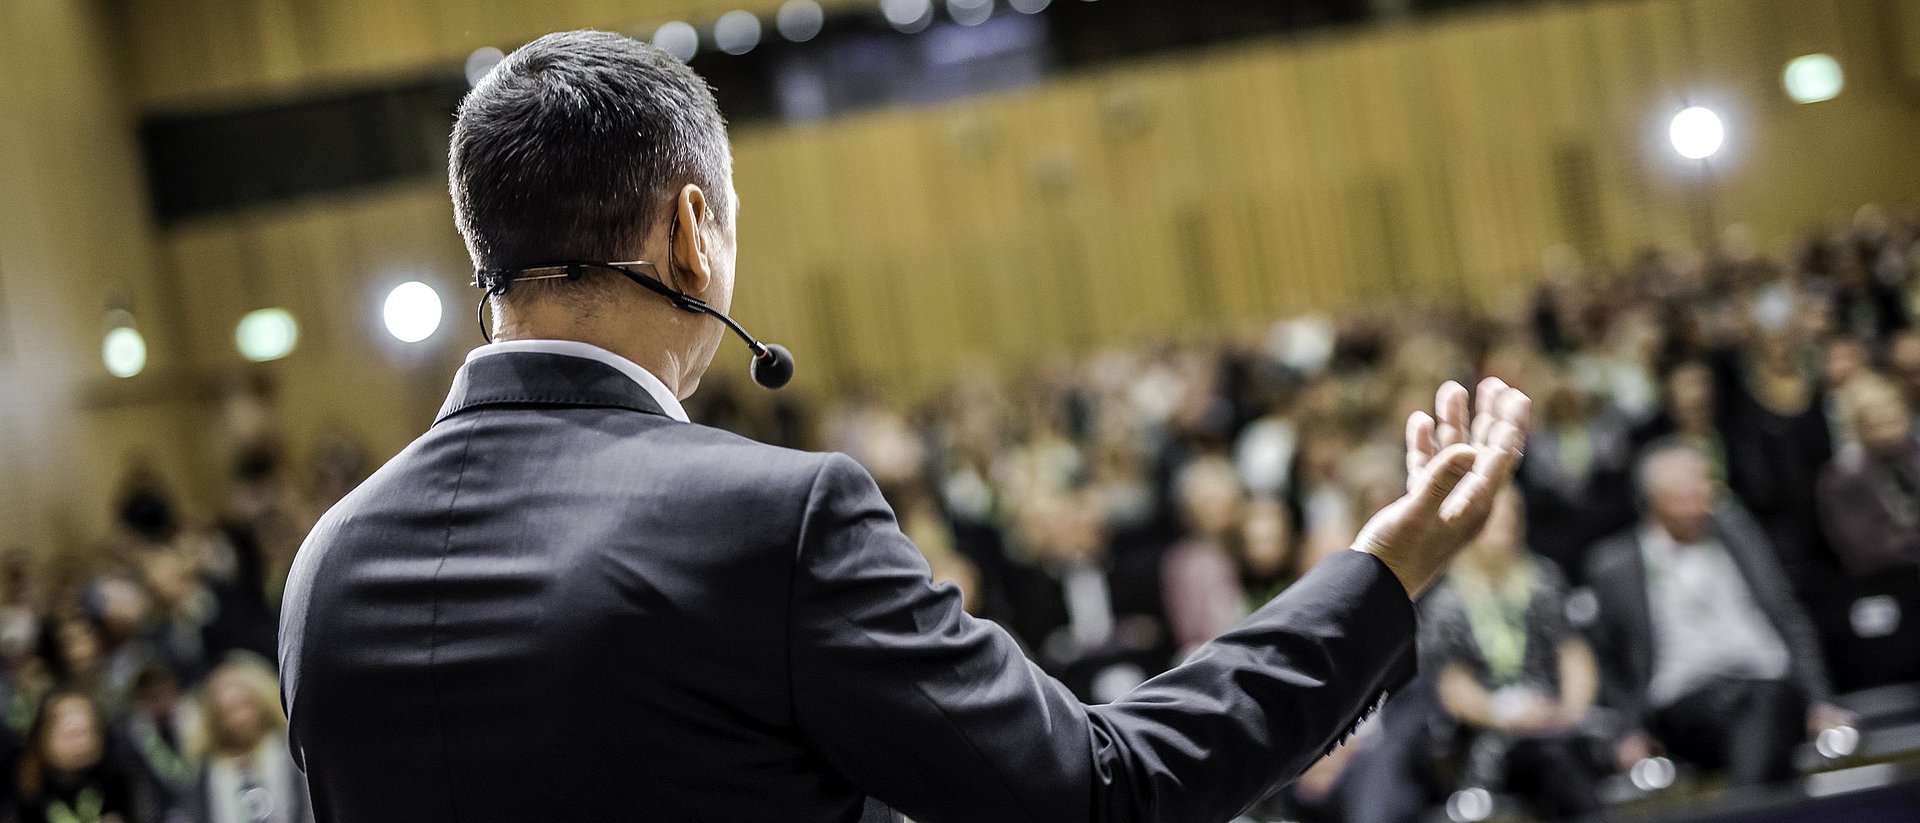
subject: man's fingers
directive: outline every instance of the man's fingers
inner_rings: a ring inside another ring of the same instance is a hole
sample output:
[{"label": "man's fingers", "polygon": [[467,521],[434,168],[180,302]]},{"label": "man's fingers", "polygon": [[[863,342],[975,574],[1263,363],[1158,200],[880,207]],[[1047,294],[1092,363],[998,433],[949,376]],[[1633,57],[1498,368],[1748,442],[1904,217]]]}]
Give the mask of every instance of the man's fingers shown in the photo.
[{"label": "man's fingers", "polygon": [[1434,442],[1435,422],[1432,416],[1423,411],[1417,411],[1409,416],[1406,431],[1406,472],[1409,492],[1413,491],[1425,468],[1432,459],[1435,451]]},{"label": "man's fingers", "polygon": [[1441,449],[1466,442],[1469,435],[1467,411],[1467,390],[1457,382],[1448,380],[1436,393],[1436,408],[1437,422],[1435,443]]},{"label": "man's fingers", "polygon": [[1522,452],[1524,438],[1520,428],[1505,420],[1495,421],[1488,436],[1492,442],[1485,446],[1477,447],[1473,468],[1467,477],[1463,479],[1442,506],[1439,513],[1443,520],[1452,522],[1466,515],[1478,515],[1489,509],[1495,496],[1510,480]]},{"label": "man's fingers", "polygon": [[1531,430],[1531,400],[1525,393],[1513,388],[1506,388],[1499,396],[1495,404],[1498,419],[1508,422],[1518,428],[1523,442],[1527,432]]},{"label": "man's fingers", "polygon": [[1505,382],[1499,378],[1490,376],[1480,381],[1476,389],[1473,411],[1471,442],[1477,446],[1486,445],[1489,431],[1493,422],[1498,419],[1499,400],[1507,389]]},{"label": "man's fingers", "polygon": [[1469,473],[1475,460],[1475,449],[1464,444],[1455,444],[1444,449],[1430,461],[1415,490],[1413,506],[1430,511],[1438,510],[1442,504]]}]

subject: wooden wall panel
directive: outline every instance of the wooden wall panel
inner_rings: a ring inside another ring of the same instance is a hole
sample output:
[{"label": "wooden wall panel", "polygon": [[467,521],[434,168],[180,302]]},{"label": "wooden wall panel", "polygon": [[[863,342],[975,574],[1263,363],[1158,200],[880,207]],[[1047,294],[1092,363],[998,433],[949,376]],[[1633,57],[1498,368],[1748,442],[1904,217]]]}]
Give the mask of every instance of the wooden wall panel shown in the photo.
[{"label": "wooden wall panel", "polygon": [[[734,136],[742,231],[736,313],[752,329],[797,351],[800,393],[826,394],[871,377],[910,398],[983,358],[1017,370],[1053,352],[1147,338],[1209,336],[1299,312],[1358,307],[1393,298],[1491,301],[1531,281],[1545,246],[1572,241],[1620,261],[1643,245],[1692,239],[1700,170],[1672,155],[1664,123],[1685,100],[1712,101],[1731,129],[1707,194],[1721,222],[1747,221],[1777,250],[1822,214],[1920,192],[1920,111],[1903,57],[1916,47],[1887,0],[1615,0],[1503,8],[1408,25],[1237,45],[1065,77],[1038,88],[930,108],[890,110],[806,125],[744,129]],[[80,484],[109,476],[128,450],[145,447],[207,495],[218,489],[222,461],[202,447],[215,389],[258,367],[279,377],[296,455],[327,429],[345,428],[387,454],[427,423],[460,356],[477,341],[466,264],[440,181],[428,181],[189,222],[152,237],[138,190],[129,108],[174,109],[454,65],[476,45],[511,45],[548,29],[590,24],[645,32],[667,16],[707,21],[734,5],[771,10],[776,0],[656,2],[498,0],[128,0],[106,39],[125,46],[125,89],[91,63],[7,85],[0,97],[0,175],[21,195],[0,194],[0,335],[47,346],[34,361],[0,349],[0,387],[61,385],[37,407],[0,402],[0,429],[81,409],[64,436],[105,438]],[[97,404],[99,312],[113,289],[131,292],[153,324],[154,366],[188,390],[121,393]],[[259,305],[286,305],[302,319],[303,343],[285,362],[249,368],[233,349],[233,323]],[[442,330],[418,346],[395,343],[380,328],[379,301],[404,278],[432,282],[445,298]],[[1784,61],[1814,50],[1834,53],[1848,70],[1846,93],[1825,104],[1794,106],[1778,90]],[[63,43],[89,36],[86,27],[38,19],[30,29]],[[21,125],[50,114],[69,118],[57,140]],[[746,359],[727,345],[715,371],[742,381]],[[42,453],[0,439],[0,459],[48,460]],[[114,229],[112,243],[81,230],[94,224]],[[51,272],[56,286],[38,285],[26,272]],[[0,35],[0,68],[14,61]],[[58,369],[87,376],[54,382]],[[88,106],[54,105],[75,94]]]}]

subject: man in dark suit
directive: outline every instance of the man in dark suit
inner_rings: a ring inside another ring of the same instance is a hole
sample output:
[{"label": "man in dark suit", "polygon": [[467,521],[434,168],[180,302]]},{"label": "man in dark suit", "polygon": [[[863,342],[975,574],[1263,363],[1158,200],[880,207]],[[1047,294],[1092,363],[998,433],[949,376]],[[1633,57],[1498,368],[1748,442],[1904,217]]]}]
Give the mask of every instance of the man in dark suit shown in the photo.
[{"label": "man in dark suit", "polygon": [[882,821],[903,812],[920,821],[1215,821],[1227,819],[1328,749],[1372,703],[1410,676],[1414,616],[1409,602],[1481,523],[1519,454],[1528,399],[1496,380],[1483,381],[1470,423],[1466,390],[1450,382],[1438,396],[1439,421],[1420,413],[1409,421],[1409,493],[1372,520],[1358,542],[1181,665],[1111,704],[1087,707],[1026,660],[1006,631],[967,615],[953,586],[936,586],[867,473],[847,457],[779,449],[687,422],[678,400],[694,391],[720,340],[721,325],[639,286],[637,271],[725,312],[733,286],[735,210],[725,132],[705,82],[659,50],[613,34],[578,32],[541,37],[503,61],[461,104],[449,162],[457,221],[478,268],[489,273],[566,260],[602,263],[574,277],[516,282],[491,296],[499,339],[469,356],[435,425],[326,514],[301,550],[287,585],[280,648],[291,741],[321,821]]},{"label": "man in dark suit", "polygon": [[1602,662],[1603,700],[1623,716],[1626,728],[1617,750],[1623,769],[1662,746],[1688,761],[1725,769],[1732,785],[1747,785],[1781,780],[1792,776],[1791,748],[1806,734],[1853,721],[1850,715],[1827,702],[1831,692],[1818,639],[1762,529],[1735,503],[1718,501],[1707,458],[1692,441],[1678,439],[1654,443],[1642,458],[1637,477],[1645,515],[1639,527],[1599,543],[1591,556],[1587,579],[1601,604],[1594,645]]}]

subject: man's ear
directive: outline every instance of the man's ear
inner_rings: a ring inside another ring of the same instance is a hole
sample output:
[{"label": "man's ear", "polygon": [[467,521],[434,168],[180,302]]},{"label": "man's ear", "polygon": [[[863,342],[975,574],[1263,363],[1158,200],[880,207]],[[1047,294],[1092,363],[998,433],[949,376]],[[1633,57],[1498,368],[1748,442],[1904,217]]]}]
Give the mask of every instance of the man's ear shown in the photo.
[{"label": "man's ear", "polygon": [[670,283],[677,289],[689,295],[703,295],[713,280],[707,236],[708,224],[713,216],[708,206],[704,192],[696,184],[687,184],[678,193],[673,203],[675,224],[679,228],[670,238],[670,275],[676,282]]}]

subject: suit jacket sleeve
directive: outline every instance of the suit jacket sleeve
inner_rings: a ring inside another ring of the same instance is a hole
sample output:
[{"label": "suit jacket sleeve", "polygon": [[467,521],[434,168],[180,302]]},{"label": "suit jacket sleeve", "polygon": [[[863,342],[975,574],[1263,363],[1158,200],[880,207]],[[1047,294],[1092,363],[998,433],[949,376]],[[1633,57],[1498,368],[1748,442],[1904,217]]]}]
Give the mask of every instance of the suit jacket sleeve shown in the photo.
[{"label": "suit jacket sleeve", "polygon": [[1823,702],[1832,698],[1832,691],[1817,631],[1796,597],[1793,586],[1764,530],[1745,510],[1731,503],[1722,509],[1729,551],[1740,551],[1740,561],[1753,590],[1752,594],[1764,613],[1770,618],[1788,649],[1791,657],[1791,675],[1808,701]]},{"label": "suit jacket sleeve", "polygon": [[1341,552],[1223,636],[1203,646],[1183,665],[1151,680],[1119,702],[1089,708],[1029,662],[1005,630],[965,614],[952,585],[930,586],[927,564],[900,531],[873,482],[849,457],[830,455],[816,476],[801,531],[791,596],[790,660],[795,720],[807,743],[858,789],[925,823],[952,821],[1174,821],[1200,823],[1230,819],[1281,780],[1293,777],[1348,732],[1367,706],[1411,677],[1414,615],[1405,591],[1379,560],[1356,552]]}]

